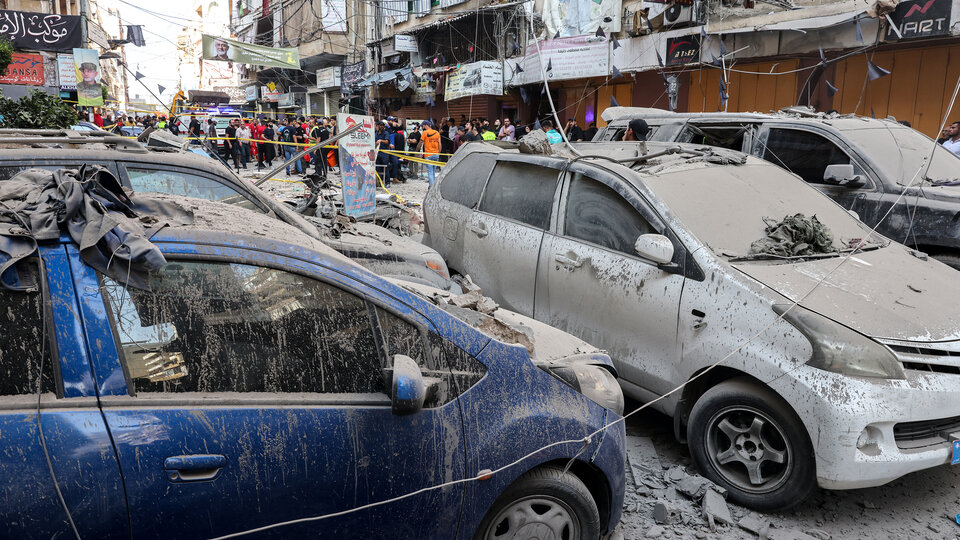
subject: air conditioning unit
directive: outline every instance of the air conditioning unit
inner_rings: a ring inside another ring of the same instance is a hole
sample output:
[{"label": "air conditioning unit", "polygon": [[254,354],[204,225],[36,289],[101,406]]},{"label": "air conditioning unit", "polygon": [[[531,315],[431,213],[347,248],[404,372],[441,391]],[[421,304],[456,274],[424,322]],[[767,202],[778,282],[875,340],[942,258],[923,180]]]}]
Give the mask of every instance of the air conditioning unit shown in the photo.
[{"label": "air conditioning unit", "polygon": [[705,20],[706,1],[698,0],[686,1],[681,1],[672,3],[663,14],[663,22],[664,26],[687,26],[703,24]]}]

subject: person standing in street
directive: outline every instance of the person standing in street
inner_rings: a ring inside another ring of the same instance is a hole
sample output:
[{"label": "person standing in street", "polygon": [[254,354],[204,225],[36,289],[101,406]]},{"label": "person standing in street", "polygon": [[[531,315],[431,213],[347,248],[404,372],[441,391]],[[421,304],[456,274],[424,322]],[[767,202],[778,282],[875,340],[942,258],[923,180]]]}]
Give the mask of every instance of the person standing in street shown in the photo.
[{"label": "person standing in street", "polygon": [[272,161],[276,156],[276,146],[275,142],[277,137],[276,133],[275,126],[272,120],[269,120],[262,133],[262,139],[266,142],[261,145],[261,154],[263,155],[263,159],[267,164],[268,167],[272,167]]},{"label": "person standing in street", "polygon": [[649,128],[647,123],[643,119],[635,118],[629,122],[628,127],[623,137],[622,141],[646,141],[647,134],[649,133]]},{"label": "person standing in street", "polygon": [[595,122],[591,122],[588,128],[584,132],[584,141],[592,141],[594,137],[598,131],[598,129]]},{"label": "person standing in street", "polygon": [[566,132],[567,140],[571,142],[582,142],[584,139],[584,134],[582,129],[578,126],[575,118],[569,118],[567,124],[566,128]]},{"label": "person standing in street", "polygon": [[[314,151],[313,158],[315,165],[316,174],[326,178],[327,176],[327,170],[326,149],[321,148]],[[322,142],[330,137],[329,129],[327,128],[325,119],[321,119],[319,123],[314,126],[311,131],[312,144],[316,144]]]},{"label": "person standing in street", "polygon": [[[289,161],[298,151],[297,146],[293,143],[296,143],[296,130],[301,129],[295,120],[291,123],[285,118],[281,120],[281,126],[279,130],[279,141],[281,145],[284,161]],[[300,160],[294,161],[295,171],[299,175],[303,173]],[[286,175],[291,175],[289,163],[286,167]]]},{"label": "person standing in street", "polygon": [[546,134],[549,144],[558,144],[563,142],[563,138],[559,132],[554,129],[553,123],[550,119],[546,119],[541,122],[541,128]]},{"label": "person standing in street", "polygon": [[494,133],[491,129],[489,123],[484,123],[481,127],[482,132],[481,135],[481,139],[485,141],[490,141],[496,139],[496,135]]},{"label": "person standing in street", "polygon": [[376,158],[376,167],[380,172],[384,187],[389,187],[390,183],[390,156],[383,151],[390,150],[391,146],[390,139],[390,134],[388,133],[386,120],[381,120],[377,125],[375,137],[376,146],[378,150]]},{"label": "person standing in street", "polygon": [[512,124],[510,118],[504,118],[502,126],[498,134],[498,139],[506,141],[515,141],[515,128]]},{"label": "person standing in street", "polygon": [[238,143],[239,146],[241,163],[245,170],[250,159],[250,139],[253,138],[249,123],[242,123],[237,131]]},{"label": "person standing in street", "polygon": [[960,121],[952,123],[947,129],[946,138],[942,144],[943,147],[958,156],[960,156]]},{"label": "person standing in street", "polygon": [[225,148],[228,156],[232,159],[235,169],[239,170],[240,167],[239,163],[240,151],[237,139],[237,133],[238,129],[236,124],[238,120],[231,119],[228,126],[225,131]]},{"label": "person standing in street", "polygon": [[[421,135],[421,145],[426,160],[439,162],[440,158],[439,154],[441,149],[441,134],[433,128],[431,122],[428,120],[423,122],[424,129]],[[437,166],[433,165],[427,165],[428,173],[428,185],[431,186],[434,184]]]},{"label": "person standing in street", "polygon": [[[407,147],[412,151],[416,151],[420,144],[421,134],[419,125],[414,124],[407,136]],[[415,178],[419,178],[421,166],[419,162],[412,161],[408,161],[408,172]],[[421,155],[418,154],[413,156],[418,159],[422,159]]]}]

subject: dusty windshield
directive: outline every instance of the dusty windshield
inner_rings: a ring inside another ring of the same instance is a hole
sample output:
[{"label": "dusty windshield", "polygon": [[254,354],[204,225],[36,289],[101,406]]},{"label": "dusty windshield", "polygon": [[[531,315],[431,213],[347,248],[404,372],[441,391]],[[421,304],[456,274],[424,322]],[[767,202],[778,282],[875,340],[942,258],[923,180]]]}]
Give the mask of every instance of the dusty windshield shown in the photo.
[{"label": "dusty windshield", "polygon": [[950,152],[923,134],[905,126],[891,123],[882,127],[843,130],[843,134],[864,154],[877,165],[880,173],[899,185],[920,185],[918,172],[931,153],[935,149],[926,178],[930,182],[936,183],[955,180],[960,180],[960,158]]},{"label": "dusty windshield", "polygon": [[866,239],[868,249],[885,243],[881,237],[870,237],[870,229],[818,191],[780,168],[768,165],[755,164],[735,167],[708,167],[644,179],[645,183],[664,201],[686,228],[719,255],[732,258],[751,258],[751,243],[765,237],[765,229],[769,220],[778,221],[798,213],[815,217],[832,233],[834,254],[850,251],[850,247]]}]

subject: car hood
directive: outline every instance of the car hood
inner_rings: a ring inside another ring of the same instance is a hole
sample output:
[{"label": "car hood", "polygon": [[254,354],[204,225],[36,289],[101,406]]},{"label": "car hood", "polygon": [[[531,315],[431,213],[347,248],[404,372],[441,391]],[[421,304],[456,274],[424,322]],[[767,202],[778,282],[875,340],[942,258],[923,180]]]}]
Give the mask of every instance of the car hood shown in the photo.
[{"label": "car hood", "polygon": [[960,274],[955,270],[931,258],[924,260],[912,255],[909,249],[899,244],[892,244],[888,247],[857,254],[838,267],[841,257],[790,264],[771,264],[759,261],[736,263],[733,267],[793,301],[798,301],[822,279],[821,285],[799,303],[803,306],[871,337],[916,342],[933,342],[960,339]]},{"label": "car hood", "polygon": [[946,186],[924,185],[922,189],[924,197],[928,199],[948,201],[954,202],[960,199],[960,186]]}]

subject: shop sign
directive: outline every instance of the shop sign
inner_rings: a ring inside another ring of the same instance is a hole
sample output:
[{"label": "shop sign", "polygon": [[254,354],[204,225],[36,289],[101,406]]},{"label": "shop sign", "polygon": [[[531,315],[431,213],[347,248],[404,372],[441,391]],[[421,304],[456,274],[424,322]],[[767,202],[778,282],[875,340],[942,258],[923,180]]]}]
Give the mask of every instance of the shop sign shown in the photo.
[{"label": "shop sign", "polygon": [[58,54],[57,59],[59,86],[61,90],[76,90],[76,69],[74,63],[74,59],[72,54]]},{"label": "shop sign", "polygon": [[282,92],[278,89],[271,90],[268,86],[261,86],[261,96],[264,101],[277,103]]},{"label": "shop sign", "polygon": [[903,39],[911,39],[945,35],[950,34],[950,21],[952,6],[952,0],[904,0],[899,3],[893,13],[889,14],[890,18],[895,26],[887,25],[885,40],[899,40],[898,30]]},{"label": "shop sign", "polygon": [[[39,86],[44,84],[44,68],[42,55],[32,54],[13,53],[12,58],[12,62],[8,65],[7,70],[5,75],[0,76],[0,84],[29,85]],[[73,66],[71,62],[71,70]]]},{"label": "shop sign", "polygon": [[245,101],[256,101],[257,97],[257,85],[251,85],[244,88],[244,97]]},{"label": "shop sign", "polygon": [[667,44],[666,65],[678,65],[698,62],[700,58],[700,50],[701,44],[699,35],[684,36],[669,38],[667,40]]},{"label": "shop sign", "polygon": [[419,103],[424,103],[431,99],[435,99],[436,89],[436,82],[433,81],[425,77],[418,79],[414,89],[413,101]]},{"label": "shop sign", "polygon": [[503,95],[503,68],[502,63],[494,61],[482,61],[462,65],[448,75],[445,88],[445,100],[449,101],[468,96],[477,95]]},{"label": "shop sign", "polygon": [[295,107],[295,93],[284,93],[279,95],[277,101],[278,107],[282,108],[286,108]]},{"label": "shop sign", "polygon": [[316,71],[317,84],[316,86],[321,89],[326,89],[340,87],[341,85],[341,66],[336,66],[334,67],[328,67]]},{"label": "shop sign", "polygon": [[[543,66],[551,68],[545,72],[549,81],[565,80],[608,75],[610,71],[609,64],[609,48],[607,39],[593,36],[579,36],[545,40],[540,42],[540,50],[543,55]],[[528,45],[522,66],[524,71],[515,75],[511,80],[514,84],[524,84],[527,79],[539,81],[541,77],[541,67],[536,45]]]},{"label": "shop sign", "polygon": [[0,37],[4,37],[13,42],[14,47],[18,49],[43,50],[55,50],[68,51],[82,46],[81,33],[81,17],[77,16],[6,10],[0,10]]},{"label": "shop sign", "polygon": [[394,49],[398,52],[419,52],[417,42],[415,36],[401,35],[394,35]]},{"label": "shop sign", "polygon": [[339,140],[339,159],[341,164],[344,211],[348,216],[359,217],[375,214],[377,181],[375,165],[376,159],[374,117],[344,113],[337,113],[338,132],[342,132],[359,123],[361,128]]}]

